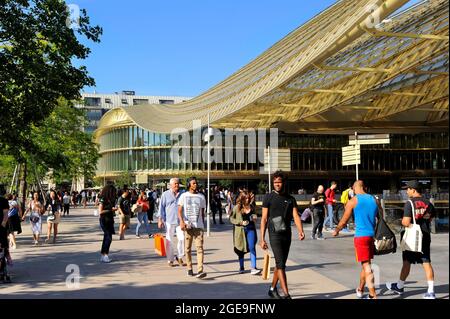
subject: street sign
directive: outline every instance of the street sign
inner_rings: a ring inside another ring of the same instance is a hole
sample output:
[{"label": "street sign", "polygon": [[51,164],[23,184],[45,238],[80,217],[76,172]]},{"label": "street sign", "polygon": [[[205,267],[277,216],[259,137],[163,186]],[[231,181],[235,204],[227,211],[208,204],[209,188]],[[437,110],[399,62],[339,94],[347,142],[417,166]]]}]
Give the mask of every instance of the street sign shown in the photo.
[{"label": "street sign", "polygon": [[[388,134],[372,134],[370,135],[358,135],[358,144],[361,145],[365,145],[384,144],[390,144],[390,135]],[[350,134],[349,139],[349,145],[355,145],[356,143],[355,136]]]},{"label": "street sign", "polygon": [[342,147],[342,165],[344,166],[357,165],[361,163],[360,146],[358,145],[350,145],[352,146]]}]

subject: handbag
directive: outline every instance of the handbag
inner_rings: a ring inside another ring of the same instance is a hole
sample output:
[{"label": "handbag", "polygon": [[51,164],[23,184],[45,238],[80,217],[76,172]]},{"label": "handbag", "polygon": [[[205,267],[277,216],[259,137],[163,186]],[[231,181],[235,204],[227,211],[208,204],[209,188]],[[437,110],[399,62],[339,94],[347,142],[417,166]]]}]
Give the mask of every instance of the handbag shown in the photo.
[{"label": "handbag", "polygon": [[268,251],[269,250],[265,250],[265,254],[263,263],[262,278],[264,280],[269,280],[270,276],[271,264],[270,266],[271,257]]},{"label": "handbag", "polygon": [[36,216],[30,216],[30,222],[36,224],[34,223],[38,223],[40,221],[40,217]]},{"label": "handbag", "polygon": [[406,227],[401,241],[401,245],[402,251],[407,251],[418,252],[422,253],[422,242],[423,234],[420,225],[416,224],[415,217],[415,208],[413,203],[410,199],[409,201],[412,207],[412,216],[413,224],[408,227]]},{"label": "handbag", "polygon": [[287,231],[287,227],[284,220],[288,209],[290,207],[289,203],[288,203],[285,208],[283,216],[277,216],[273,218],[270,219],[271,223],[272,232],[277,233],[283,233]]},{"label": "handbag", "polygon": [[375,250],[375,255],[383,255],[396,252],[397,246],[396,238],[394,233],[389,227],[385,221],[383,216],[378,209],[377,218],[378,219],[377,224],[375,230],[374,242]]},{"label": "handbag", "polygon": [[166,256],[165,243],[164,236],[163,238],[162,234],[155,234],[154,237],[154,241],[155,251],[159,256],[164,257]]}]

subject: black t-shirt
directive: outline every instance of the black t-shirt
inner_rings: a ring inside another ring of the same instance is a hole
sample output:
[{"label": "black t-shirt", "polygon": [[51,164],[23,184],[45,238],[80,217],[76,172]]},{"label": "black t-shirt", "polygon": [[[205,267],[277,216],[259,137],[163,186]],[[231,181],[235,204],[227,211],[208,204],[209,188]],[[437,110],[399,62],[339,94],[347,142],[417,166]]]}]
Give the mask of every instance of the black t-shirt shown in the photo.
[{"label": "black t-shirt", "polygon": [[323,210],[325,209],[326,197],[324,193],[321,193],[315,192],[312,197],[315,201],[322,199],[324,200],[323,202],[315,204],[316,205],[311,204],[312,208],[319,209],[319,210]]},{"label": "black t-shirt", "polygon": [[[268,218],[272,219],[278,216],[284,216],[285,225],[287,225],[288,231],[290,231],[290,227],[293,217],[293,209],[298,207],[295,198],[290,195],[286,194],[279,194],[275,192],[269,193],[271,194],[266,194],[263,200],[263,208],[268,208]],[[270,232],[270,226],[269,229]]]},{"label": "black t-shirt", "polygon": [[7,199],[3,197],[0,197],[0,225],[3,220],[4,213],[3,212],[5,209],[9,210],[9,203]]},{"label": "black t-shirt", "polygon": [[130,215],[131,210],[130,203],[129,199],[122,196],[120,196],[118,200],[118,205],[122,211],[125,215]]},{"label": "black t-shirt", "polygon": [[[422,197],[417,197],[409,199],[413,202],[415,209],[415,218],[416,224],[420,225],[423,233],[431,234],[430,220],[435,216],[435,207],[431,204],[429,200]],[[412,218],[412,207],[411,202],[407,201],[404,207],[404,213],[403,217],[408,217]],[[410,222],[413,223],[413,221]]]}]

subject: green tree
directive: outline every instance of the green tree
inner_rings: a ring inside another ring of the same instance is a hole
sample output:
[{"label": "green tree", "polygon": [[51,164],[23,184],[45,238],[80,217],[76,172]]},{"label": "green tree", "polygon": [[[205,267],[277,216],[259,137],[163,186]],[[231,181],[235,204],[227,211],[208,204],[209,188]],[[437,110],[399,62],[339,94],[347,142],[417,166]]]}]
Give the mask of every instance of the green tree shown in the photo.
[{"label": "green tree", "polygon": [[260,181],[257,186],[258,193],[261,194],[265,194],[268,190],[268,184],[264,181]]},{"label": "green tree", "polygon": [[2,120],[0,124],[0,148],[5,149],[18,160],[24,160],[26,152],[33,151],[29,136],[33,125],[37,125],[47,118],[58,104],[58,99],[62,97],[68,100],[80,99],[80,90],[86,85],[90,86],[94,85],[94,80],[89,76],[84,66],[75,67],[72,61],[86,59],[91,50],[79,42],[76,33],[98,43],[102,30],[99,26],[90,27],[90,22],[85,10],[80,10],[79,27],[75,31],[68,22],[70,18],[67,6],[63,0],[0,0],[0,111],[2,115]]},{"label": "green tree", "polygon": [[125,171],[115,179],[115,184],[118,188],[122,189],[125,185],[129,187],[135,182],[135,178],[134,177],[129,171]]},{"label": "green tree", "polygon": [[33,126],[31,131],[30,138],[32,142],[34,153],[28,157],[41,167],[41,171],[47,171],[51,169],[53,177],[56,183],[60,183],[64,181],[72,181],[73,178],[85,177],[87,179],[92,179],[95,175],[96,168],[99,157],[98,149],[98,145],[94,143],[90,134],[83,132],[80,128],[88,123],[83,111],[72,107],[70,103],[60,98],[59,104],[45,121],[39,126]]},{"label": "green tree", "polygon": [[[98,43],[103,30],[98,26],[92,26],[85,10],[80,10],[77,28],[72,28],[68,8],[64,0],[0,0],[0,113],[2,117],[0,124],[0,148],[3,154],[12,155],[17,162],[23,164],[23,169],[21,188],[24,203],[26,188],[28,160],[45,147],[36,145],[30,137],[34,127],[39,127],[58,105],[60,97],[70,101],[79,99],[81,89],[86,86],[91,86],[95,84],[94,79],[89,76],[85,66],[75,66],[74,61],[86,59],[90,53],[90,49],[80,42],[78,35]],[[58,154],[51,153],[49,157],[55,158]],[[47,157],[41,152],[40,156]]]},{"label": "green tree", "polygon": [[226,189],[230,189],[232,185],[232,181],[230,180],[219,180],[218,185]]}]

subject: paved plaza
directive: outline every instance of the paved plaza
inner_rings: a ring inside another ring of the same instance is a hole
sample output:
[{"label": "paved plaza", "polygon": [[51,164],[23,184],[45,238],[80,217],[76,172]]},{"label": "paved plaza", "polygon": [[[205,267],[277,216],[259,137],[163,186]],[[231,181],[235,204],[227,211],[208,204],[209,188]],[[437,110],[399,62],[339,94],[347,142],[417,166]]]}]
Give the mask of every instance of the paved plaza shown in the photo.
[{"label": "paved plaza", "polygon": [[[72,209],[69,217],[64,217],[61,222],[59,241],[55,244],[45,244],[37,247],[33,247],[29,222],[22,223],[23,232],[18,238],[18,249],[12,252],[14,266],[10,268],[14,283],[0,285],[1,298],[85,298],[128,299],[216,299],[268,299],[267,292],[270,282],[262,280],[261,276],[253,276],[248,273],[238,275],[238,262],[233,250],[231,224],[212,226],[212,237],[205,238],[205,270],[209,275],[203,280],[186,276],[186,268],[178,266],[169,268],[165,259],[154,253],[154,239],[136,238],[134,234],[136,219],[132,219],[132,224],[125,241],[119,241],[116,234],[113,239],[110,256],[114,261],[109,264],[99,263],[102,232],[93,213],[94,207],[84,209]],[[314,241],[310,239],[310,225],[305,224],[306,239],[302,242],[293,241],[287,267],[288,281],[292,297],[309,299],[346,298],[355,299],[354,290],[358,282],[359,266],[355,261],[351,234],[342,233],[340,238],[330,238],[332,233],[325,233],[326,241]],[[437,234],[432,237],[432,260],[435,271],[435,287],[438,298],[449,298],[449,261],[448,234]],[[383,282],[397,279],[401,264],[401,253],[375,257],[375,264],[380,267],[379,277],[381,284],[378,290],[382,299],[401,298],[384,289]],[[404,298],[420,298],[427,289],[424,273],[420,266],[414,266],[407,282]],[[70,274],[77,267],[80,271],[79,287],[74,286]],[[257,246],[258,266],[262,267],[263,252]],[[46,223],[42,226],[45,239]],[[153,222],[151,231],[156,231],[156,226]],[[249,269],[249,259],[245,265]]]}]

